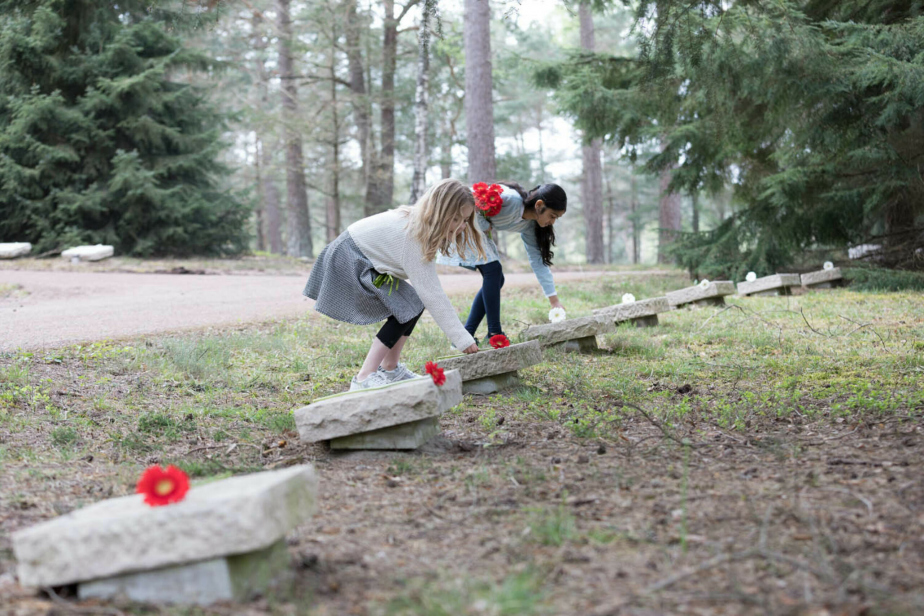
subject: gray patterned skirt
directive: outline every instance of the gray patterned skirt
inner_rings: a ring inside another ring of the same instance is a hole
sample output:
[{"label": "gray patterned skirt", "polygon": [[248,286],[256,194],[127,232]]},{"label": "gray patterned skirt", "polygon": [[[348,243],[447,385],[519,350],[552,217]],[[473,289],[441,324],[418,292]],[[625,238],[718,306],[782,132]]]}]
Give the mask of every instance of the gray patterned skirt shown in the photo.
[{"label": "gray patterned skirt", "polygon": [[378,322],[393,316],[401,323],[406,323],[423,312],[424,305],[411,285],[403,280],[398,281],[397,287],[390,289],[388,284],[377,287],[372,283],[379,274],[374,268],[372,262],[363,254],[346,230],[340,236],[324,248],[316,260],[303,293],[307,297],[316,300],[315,310],[334,319],[358,325],[365,325]]}]

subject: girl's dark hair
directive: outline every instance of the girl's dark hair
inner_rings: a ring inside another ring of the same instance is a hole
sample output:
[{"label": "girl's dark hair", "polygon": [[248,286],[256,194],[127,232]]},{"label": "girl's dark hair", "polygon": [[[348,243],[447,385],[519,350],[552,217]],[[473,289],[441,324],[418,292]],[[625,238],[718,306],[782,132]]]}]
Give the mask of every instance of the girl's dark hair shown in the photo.
[{"label": "girl's dark hair", "polygon": [[[567,210],[567,197],[565,192],[559,185],[551,183],[539,185],[527,192],[521,185],[515,182],[501,181],[496,183],[517,190],[524,202],[525,208],[535,210],[538,201],[542,200],[545,206],[561,213]],[[551,248],[555,243],[555,235],[553,226],[542,227],[537,224],[535,228],[535,234],[541,253],[543,265],[551,266],[554,253]]]}]

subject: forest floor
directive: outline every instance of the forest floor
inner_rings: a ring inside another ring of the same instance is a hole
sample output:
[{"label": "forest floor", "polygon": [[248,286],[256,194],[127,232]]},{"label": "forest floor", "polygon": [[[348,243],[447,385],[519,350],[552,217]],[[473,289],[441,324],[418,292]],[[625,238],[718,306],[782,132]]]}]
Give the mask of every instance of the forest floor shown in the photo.
[{"label": "forest floor", "polygon": [[[659,328],[622,328],[600,339],[602,350],[589,356],[545,350],[543,363],[522,372],[523,387],[496,396],[470,396],[441,418],[442,438],[423,452],[334,455],[322,446],[299,443],[291,411],[320,396],[343,391],[366,351],[376,328],[345,326],[312,314],[272,324],[234,326],[205,332],[0,354],[0,614],[382,614],[454,615],[857,614],[920,614],[924,609],[924,325],[924,303],[919,293],[872,294],[840,289],[788,297],[730,298],[728,307],[665,312]],[[304,463],[314,463],[321,481],[317,514],[288,538],[294,573],[292,583],[252,602],[193,609],[53,599],[17,585],[10,533],[104,498],[128,494],[145,465],[176,463],[198,480]],[[641,299],[689,284],[681,274],[561,283],[560,294],[572,318],[618,301],[626,291]],[[505,290],[504,321],[511,339],[528,324],[547,321],[548,304],[534,289]],[[448,342],[433,323],[421,322],[405,355],[412,369],[448,352]],[[462,315],[470,298],[453,298]]]}]

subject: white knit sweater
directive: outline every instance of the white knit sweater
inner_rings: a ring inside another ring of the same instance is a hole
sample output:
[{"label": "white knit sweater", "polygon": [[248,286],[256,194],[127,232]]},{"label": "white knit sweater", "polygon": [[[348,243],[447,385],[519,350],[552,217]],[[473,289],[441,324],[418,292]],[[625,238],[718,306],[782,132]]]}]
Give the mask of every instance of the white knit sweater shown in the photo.
[{"label": "white knit sweater", "polygon": [[355,222],[347,229],[357,246],[372,263],[378,272],[392,275],[411,284],[424,305],[438,325],[457,348],[461,350],[475,344],[474,338],[465,330],[455,310],[442,288],[433,261],[424,261],[420,244],[410,234],[407,215],[399,210],[390,210]]}]

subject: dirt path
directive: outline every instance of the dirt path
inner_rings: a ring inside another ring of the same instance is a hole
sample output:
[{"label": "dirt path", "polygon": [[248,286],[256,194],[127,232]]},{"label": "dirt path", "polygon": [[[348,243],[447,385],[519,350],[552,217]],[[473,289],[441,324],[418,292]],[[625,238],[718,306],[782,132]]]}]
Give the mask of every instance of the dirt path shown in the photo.
[{"label": "dirt path", "polygon": [[[132,337],[138,335],[292,317],[309,310],[314,303],[300,294],[306,278],[294,276],[184,276],[159,274],[91,273],[49,272],[11,270],[0,272],[0,352],[53,348],[73,343]],[[449,294],[472,294],[480,287],[481,278],[478,274],[441,275],[442,286]],[[659,272],[595,272],[562,272],[555,276],[559,282],[605,276],[652,275]],[[506,286],[537,285],[532,273],[511,273],[506,276]]]}]

